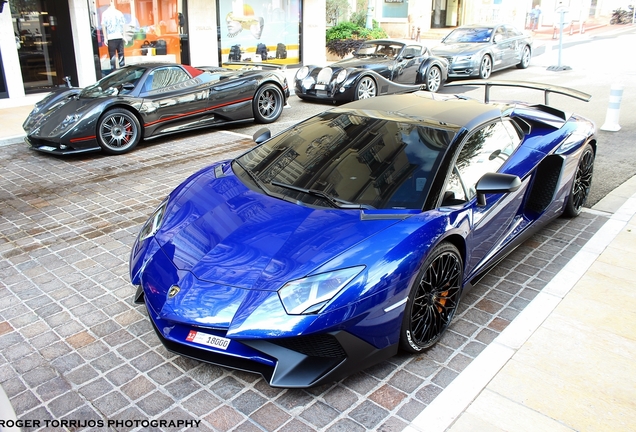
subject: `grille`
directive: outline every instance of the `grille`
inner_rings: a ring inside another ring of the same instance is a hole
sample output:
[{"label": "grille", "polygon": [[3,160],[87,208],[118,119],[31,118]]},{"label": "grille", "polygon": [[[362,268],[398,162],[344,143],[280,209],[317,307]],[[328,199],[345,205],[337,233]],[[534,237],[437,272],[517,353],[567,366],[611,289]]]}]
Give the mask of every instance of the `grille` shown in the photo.
[{"label": "grille", "polygon": [[342,358],[346,357],[345,351],[334,336],[327,334],[319,334],[321,335],[300,336],[302,337],[280,339],[272,341],[278,345],[291,350],[296,351],[311,357],[336,358]]},{"label": "grille", "polygon": [[563,165],[563,158],[559,156],[553,155],[545,158],[538,166],[536,171],[535,178],[526,206],[527,210],[538,213],[542,213],[554,199],[554,195],[559,182],[560,175]]},{"label": "grille", "polygon": [[319,73],[317,77],[317,83],[320,84],[329,84],[331,80],[333,74],[333,70],[331,68],[327,67],[322,69]]}]

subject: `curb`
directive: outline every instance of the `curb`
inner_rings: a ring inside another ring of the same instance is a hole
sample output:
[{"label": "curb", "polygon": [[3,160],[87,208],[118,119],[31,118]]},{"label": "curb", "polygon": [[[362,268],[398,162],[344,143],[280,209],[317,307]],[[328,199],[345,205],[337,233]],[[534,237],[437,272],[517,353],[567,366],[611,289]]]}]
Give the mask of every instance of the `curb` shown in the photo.
[{"label": "curb", "polygon": [[403,431],[408,432],[442,432],[448,429],[477,398],[492,380],[548,317],[602,253],[629,222],[636,213],[636,192],[620,206],[620,207],[600,229],[526,307],[495,340],[428,405]]},{"label": "curb", "polygon": [[[13,422],[17,422],[17,418],[12,406],[6,394],[0,385],[0,418],[6,422],[8,421]],[[0,431],[5,432],[19,432],[22,430],[18,427],[13,427],[1,426]]]}]

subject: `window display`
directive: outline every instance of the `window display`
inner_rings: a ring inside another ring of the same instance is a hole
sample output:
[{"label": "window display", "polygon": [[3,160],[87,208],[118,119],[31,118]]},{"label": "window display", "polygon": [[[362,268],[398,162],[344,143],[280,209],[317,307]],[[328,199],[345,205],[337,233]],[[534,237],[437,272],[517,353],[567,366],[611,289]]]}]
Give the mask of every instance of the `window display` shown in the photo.
[{"label": "window display", "polygon": [[281,64],[298,64],[300,60],[299,52],[301,7],[300,0],[266,0],[262,2],[253,2],[249,0],[218,0],[220,35],[220,63],[243,61],[266,62]]},{"label": "window display", "polygon": [[[173,63],[188,63],[187,42],[187,35],[185,19],[185,1],[179,0],[89,0],[93,3],[91,10],[97,31],[95,33],[101,73],[106,74],[117,68],[131,64],[137,64],[150,61],[165,61]],[[123,45],[123,53],[116,52],[119,44]],[[119,28],[120,21],[119,17],[123,17],[123,28]],[[111,30],[115,37],[109,36]]]}]

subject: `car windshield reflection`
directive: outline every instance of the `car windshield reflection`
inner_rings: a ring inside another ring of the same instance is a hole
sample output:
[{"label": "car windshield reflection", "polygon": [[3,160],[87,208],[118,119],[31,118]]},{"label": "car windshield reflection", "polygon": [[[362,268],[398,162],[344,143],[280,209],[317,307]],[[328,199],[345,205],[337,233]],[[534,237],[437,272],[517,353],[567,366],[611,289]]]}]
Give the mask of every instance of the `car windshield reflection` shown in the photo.
[{"label": "car windshield reflection", "polygon": [[359,47],[354,54],[354,56],[359,57],[381,57],[394,58],[398,56],[403,46],[403,45],[388,43],[365,43]]},{"label": "car windshield reflection", "polygon": [[460,28],[453,31],[442,41],[446,44],[457,43],[479,43],[488,42],[490,39],[494,28],[485,28]]},{"label": "car windshield reflection", "polygon": [[119,94],[126,94],[131,92],[133,87],[124,87],[124,84],[133,84],[134,87],[147,69],[145,67],[135,66],[127,66],[117,70],[98,81],[94,84],[84,88],[80,94],[81,97],[97,98],[98,97],[113,96]]},{"label": "car windshield reflection", "polygon": [[248,173],[241,175],[242,170],[235,170],[246,183],[254,183],[254,177],[276,196],[285,197],[312,205],[334,208],[334,201],[347,204],[347,208],[408,209],[422,209],[441,160],[455,134],[455,129],[413,122],[389,120],[365,116],[357,112],[339,109],[320,114],[276,136],[240,157],[237,161]]}]

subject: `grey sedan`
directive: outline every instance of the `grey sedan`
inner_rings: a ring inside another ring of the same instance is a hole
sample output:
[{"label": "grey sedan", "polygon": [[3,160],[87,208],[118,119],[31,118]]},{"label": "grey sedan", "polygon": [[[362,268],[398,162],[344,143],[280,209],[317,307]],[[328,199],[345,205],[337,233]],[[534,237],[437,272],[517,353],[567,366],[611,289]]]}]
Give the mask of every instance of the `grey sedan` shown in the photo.
[{"label": "grey sedan", "polygon": [[431,50],[433,55],[447,59],[449,63],[448,78],[472,77],[490,78],[491,72],[514,66],[524,69],[528,67],[532,53],[532,37],[509,25],[469,25],[459,27],[451,32],[442,40],[441,44]]}]

